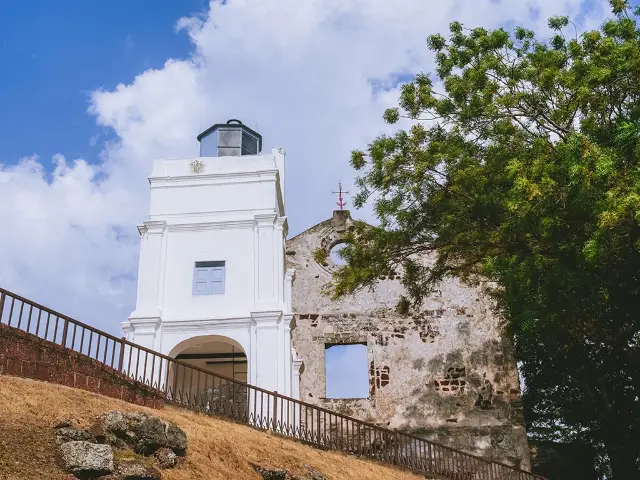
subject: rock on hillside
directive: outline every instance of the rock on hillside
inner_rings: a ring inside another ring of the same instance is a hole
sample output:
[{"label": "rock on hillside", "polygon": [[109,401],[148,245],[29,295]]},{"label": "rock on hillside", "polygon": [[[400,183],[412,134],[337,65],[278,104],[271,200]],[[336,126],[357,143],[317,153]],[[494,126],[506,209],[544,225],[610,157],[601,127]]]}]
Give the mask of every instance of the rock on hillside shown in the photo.
[{"label": "rock on hillside", "polygon": [[162,477],[159,468],[165,469],[177,466],[179,457],[186,455],[187,445],[187,436],[177,425],[154,416],[135,412],[110,411],[104,414],[94,421],[88,429],[73,428],[73,420],[58,422],[56,426],[56,442],[60,447],[61,461],[64,469],[80,479],[125,480],[158,480]]}]

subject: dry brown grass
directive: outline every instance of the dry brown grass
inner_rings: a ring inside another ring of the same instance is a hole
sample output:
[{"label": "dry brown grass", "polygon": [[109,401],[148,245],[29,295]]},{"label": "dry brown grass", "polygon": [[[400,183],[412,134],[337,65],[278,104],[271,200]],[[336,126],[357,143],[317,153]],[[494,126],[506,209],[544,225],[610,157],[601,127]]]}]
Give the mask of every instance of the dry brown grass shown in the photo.
[{"label": "dry brown grass", "polygon": [[0,480],[43,479],[60,480],[66,477],[56,464],[56,449],[52,427],[56,421],[65,418],[72,418],[85,425],[98,415],[110,410],[140,411],[154,414],[179,425],[188,434],[189,444],[186,462],[177,469],[164,471],[163,478],[167,480],[189,480],[206,479],[243,480],[260,478],[249,465],[251,461],[267,467],[283,468],[295,473],[304,473],[303,465],[308,464],[322,472],[330,479],[370,480],[375,479],[414,480],[422,477],[338,453],[320,451],[297,442],[284,439],[240,425],[171,407],[160,410],[153,410],[83,391],[46,383],[0,375]]}]

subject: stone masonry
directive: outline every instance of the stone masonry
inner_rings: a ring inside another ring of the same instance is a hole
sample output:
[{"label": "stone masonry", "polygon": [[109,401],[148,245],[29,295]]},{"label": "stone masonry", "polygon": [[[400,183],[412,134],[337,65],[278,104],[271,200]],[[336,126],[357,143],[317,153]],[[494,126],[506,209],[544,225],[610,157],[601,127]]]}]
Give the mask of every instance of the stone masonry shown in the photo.
[{"label": "stone masonry", "polygon": [[[302,363],[300,381],[300,399],[379,425],[410,432],[436,442],[528,470],[530,461],[522,413],[518,375],[509,340],[501,329],[499,317],[493,313],[491,301],[481,288],[471,288],[454,279],[444,281],[429,296],[419,312],[398,313],[396,306],[405,292],[398,277],[382,279],[374,290],[365,289],[339,301],[334,301],[320,292],[337,267],[327,254],[355,224],[348,211],[336,211],[332,218],[288,240],[286,250],[287,268],[295,269],[293,289],[293,346]],[[366,344],[368,353],[369,397],[356,399],[326,399],[325,368],[325,350],[330,344]]]}]

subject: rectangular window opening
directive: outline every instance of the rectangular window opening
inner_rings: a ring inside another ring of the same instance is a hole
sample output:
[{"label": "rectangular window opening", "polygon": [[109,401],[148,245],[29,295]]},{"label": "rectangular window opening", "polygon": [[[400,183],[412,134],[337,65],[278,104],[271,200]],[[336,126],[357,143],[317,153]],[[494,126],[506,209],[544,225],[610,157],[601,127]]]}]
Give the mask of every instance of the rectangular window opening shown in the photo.
[{"label": "rectangular window opening", "polygon": [[193,288],[193,295],[205,295],[224,294],[225,272],[225,261],[201,261],[195,262]]},{"label": "rectangular window opening", "polygon": [[369,398],[369,377],[367,343],[355,343],[353,344],[329,344],[325,345],[326,398],[333,399],[358,399]]}]

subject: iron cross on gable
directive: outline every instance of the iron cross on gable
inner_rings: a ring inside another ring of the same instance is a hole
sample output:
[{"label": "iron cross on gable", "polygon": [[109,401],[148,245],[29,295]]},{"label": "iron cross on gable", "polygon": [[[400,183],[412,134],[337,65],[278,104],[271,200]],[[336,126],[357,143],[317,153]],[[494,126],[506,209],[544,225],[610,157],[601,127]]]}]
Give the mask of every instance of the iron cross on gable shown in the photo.
[{"label": "iron cross on gable", "polygon": [[340,210],[343,210],[344,206],[346,206],[346,202],[343,201],[343,194],[348,194],[351,192],[347,191],[343,191],[342,189],[341,182],[339,182],[339,190],[337,191],[333,191],[332,194],[336,195],[337,193],[338,197],[338,200],[337,205],[339,206]]}]

